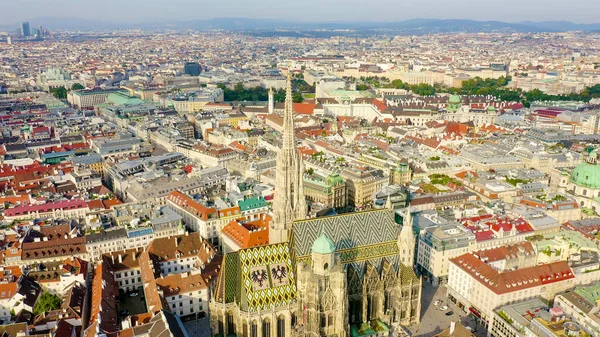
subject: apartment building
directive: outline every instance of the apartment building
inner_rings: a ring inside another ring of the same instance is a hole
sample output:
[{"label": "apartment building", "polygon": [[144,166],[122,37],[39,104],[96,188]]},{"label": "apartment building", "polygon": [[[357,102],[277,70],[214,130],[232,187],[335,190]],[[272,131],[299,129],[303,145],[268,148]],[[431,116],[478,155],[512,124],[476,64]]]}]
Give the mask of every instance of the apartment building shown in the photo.
[{"label": "apartment building", "polygon": [[304,188],[304,195],[306,199],[312,202],[319,203],[330,207],[339,208],[347,207],[347,190],[346,181],[338,174],[331,174],[325,178],[321,178],[313,175],[309,176],[305,175],[303,180]]},{"label": "apartment building", "polygon": [[550,300],[558,293],[574,286],[575,276],[566,261],[562,261],[521,268],[505,270],[496,265],[489,264],[478,253],[468,253],[451,259],[448,280],[448,297],[462,309],[473,314],[486,324],[492,319],[494,309],[506,304],[540,296]]},{"label": "apartment building", "polygon": [[220,232],[225,225],[231,220],[241,216],[240,206],[227,206],[226,208],[218,209],[215,207],[206,206],[186,195],[178,191],[173,191],[167,198],[167,206],[182,217],[186,227],[193,232],[197,232],[205,239],[210,241],[213,246],[220,247]]},{"label": "apartment building", "polygon": [[346,181],[348,196],[348,204],[353,205],[359,209],[366,209],[372,207],[373,196],[376,192],[380,191],[383,186],[389,183],[389,178],[383,174],[382,170],[368,170],[362,171],[358,169],[347,168],[338,174]]},{"label": "apartment building", "polygon": [[580,336],[581,328],[572,322],[562,309],[557,307],[548,309],[548,304],[543,300],[539,298],[533,298],[505,305],[495,310],[494,311],[490,325],[489,332],[492,336],[499,337],[515,337],[538,336],[550,337],[561,336]]},{"label": "apartment building", "polygon": [[210,285],[217,271],[216,267],[220,263],[221,258],[213,247],[197,233],[187,233],[178,236],[156,239],[149,245],[144,253],[147,257],[142,256],[142,281],[144,285],[155,284],[154,288],[145,287],[146,297],[155,298],[156,293],[165,300],[171,312],[183,318],[188,317],[204,317],[208,315],[208,304],[210,300]]},{"label": "apartment building", "polygon": [[192,316],[199,317],[206,317],[207,315],[210,296],[208,287],[200,270],[191,272],[187,272],[162,276],[156,279],[156,283],[163,296],[168,304],[170,311],[180,317]]},{"label": "apartment building", "polygon": [[92,108],[96,105],[100,104],[105,103],[108,96],[113,93],[118,93],[122,94],[127,95],[127,91],[120,89],[93,89],[91,90],[82,90],[74,91],[68,94],[67,99],[68,103],[80,109],[88,109]]},{"label": "apartment building", "polygon": [[65,200],[52,202],[48,202],[43,204],[24,204],[4,210],[4,220],[8,221],[34,219],[44,219],[48,218],[59,219],[73,219],[84,218],[89,211],[88,205],[85,201],[78,199],[73,199],[69,200]]},{"label": "apartment building", "polygon": [[592,336],[600,336],[600,307],[599,303],[600,299],[600,282],[595,282],[590,284],[573,288],[557,295],[554,300],[554,307],[562,310],[566,316],[570,317],[572,322],[576,324],[580,327],[587,333]]},{"label": "apartment building", "polygon": [[140,257],[145,247],[112,252],[105,254],[102,257],[103,263],[108,264],[113,271],[114,281],[118,287],[119,290],[124,293],[136,291],[141,291],[143,285],[141,277],[140,261]]},{"label": "apartment building", "polygon": [[215,167],[217,166],[226,167],[228,162],[237,159],[239,156],[237,152],[230,148],[226,147],[196,145],[185,141],[181,141],[175,146],[175,150],[183,154],[192,160],[199,162],[205,167]]},{"label": "apartment building", "polygon": [[419,236],[417,248],[417,266],[429,281],[435,285],[446,282],[448,277],[449,261],[453,258],[474,250],[476,246],[476,237],[471,231],[462,226],[454,224],[446,224],[444,225],[426,228]]},{"label": "apartment building", "polygon": [[[162,207],[159,216],[151,218],[148,222],[142,222],[138,217],[135,221],[127,216],[120,216],[117,223],[122,225],[120,228],[105,230],[99,232],[86,235],[86,243],[88,260],[97,261],[101,259],[102,255],[120,251],[145,247],[154,239],[176,235],[184,234],[185,230],[181,225],[181,217],[176,214],[170,209]],[[125,220],[130,218],[131,223]]]}]

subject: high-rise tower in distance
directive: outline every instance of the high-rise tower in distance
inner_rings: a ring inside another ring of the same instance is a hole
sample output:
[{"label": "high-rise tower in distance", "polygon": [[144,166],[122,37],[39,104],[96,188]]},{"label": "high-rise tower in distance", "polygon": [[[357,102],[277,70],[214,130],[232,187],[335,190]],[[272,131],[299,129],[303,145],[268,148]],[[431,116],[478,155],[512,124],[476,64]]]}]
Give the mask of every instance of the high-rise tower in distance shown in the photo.
[{"label": "high-rise tower in distance", "polygon": [[29,22],[23,22],[21,25],[21,36],[26,37],[31,36],[31,33],[30,26]]},{"label": "high-rise tower in distance", "polygon": [[197,62],[186,62],[184,65],[184,73],[191,76],[199,76],[202,70],[201,65]]}]

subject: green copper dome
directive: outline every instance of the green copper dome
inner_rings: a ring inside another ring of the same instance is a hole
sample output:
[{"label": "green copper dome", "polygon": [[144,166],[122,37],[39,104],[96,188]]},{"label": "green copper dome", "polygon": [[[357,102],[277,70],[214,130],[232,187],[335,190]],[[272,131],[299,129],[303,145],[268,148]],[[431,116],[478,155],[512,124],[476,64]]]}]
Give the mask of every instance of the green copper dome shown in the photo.
[{"label": "green copper dome", "polygon": [[334,252],[335,250],[335,246],[334,242],[325,235],[325,233],[322,233],[315,241],[312,246],[312,252],[320,254],[330,254]]},{"label": "green copper dome", "polygon": [[495,111],[496,110],[494,106],[493,105],[489,105],[491,106],[488,106],[487,110],[490,111]]},{"label": "green copper dome", "polygon": [[600,189],[600,165],[588,163],[582,163],[574,169],[571,175],[570,180],[574,183],[580,186],[596,189]]},{"label": "green copper dome", "polygon": [[333,173],[329,175],[327,179],[328,180],[328,184],[332,186],[337,186],[344,183],[344,179],[338,174],[337,173]]},{"label": "green copper dome", "polygon": [[461,103],[461,99],[460,96],[456,95],[451,95],[449,99],[449,103],[453,104],[457,104]]}]

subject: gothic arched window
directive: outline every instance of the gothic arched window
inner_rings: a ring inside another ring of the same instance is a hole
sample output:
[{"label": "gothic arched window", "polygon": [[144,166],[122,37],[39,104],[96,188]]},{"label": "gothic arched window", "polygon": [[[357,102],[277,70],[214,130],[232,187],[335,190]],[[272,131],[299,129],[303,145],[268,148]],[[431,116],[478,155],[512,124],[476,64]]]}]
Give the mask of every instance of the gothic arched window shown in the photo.
[{"label": "gothic arched window", "polygon": [[284,337],[286,336],[285,331],[285,317],[282,315],[280,315],[277,320],[277,337]]}]

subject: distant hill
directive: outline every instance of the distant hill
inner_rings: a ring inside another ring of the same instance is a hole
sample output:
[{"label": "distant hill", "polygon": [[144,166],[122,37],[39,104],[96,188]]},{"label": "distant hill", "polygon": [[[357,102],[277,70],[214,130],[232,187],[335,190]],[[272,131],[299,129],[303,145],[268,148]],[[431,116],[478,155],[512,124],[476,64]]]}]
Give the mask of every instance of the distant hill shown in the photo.
[{"label": "distant hill", "polygon": [[[124,29],[181,29],[204,30],[214,29],[247,32],[253,31],[262,34],[270,31],[275,32],[288,31],[296,33],[306,31],[329,30],[351,30],[365,34],[369,34],[385,32],[396,34],[406,34],[417,35],[433,33],[470,32],[490,32],[495,31],[518,32],[556,32],[577,30],[590,31],[600,31],[600,23],[594,24],[584,24],[562,21],[554,21],[536,22],[528,21],[516,23],[511,23],[499,21],[484,21],[453,19],[415,19],[393,22],[330,22],[316,23],[270,19],[257,19],[238,17],[182,21],[153,21],[136,23],[93,20],[88,20],[70,17],[39,17],[28,20],[32,27],[42,26],[52,30],[79,30],[90,31]],[[0,30],[9,31],[16,31],[21,23],[0,24]]]},{"label": "distant hill", "polygon": [[520,22],[524,25],[532,27],[536,27],[543,30],[548,31],[596,31],[600,30],[600,23],[585,24],[581,24],[564,21],[552,21],[536,22],[526,21],[524,22]]}]

